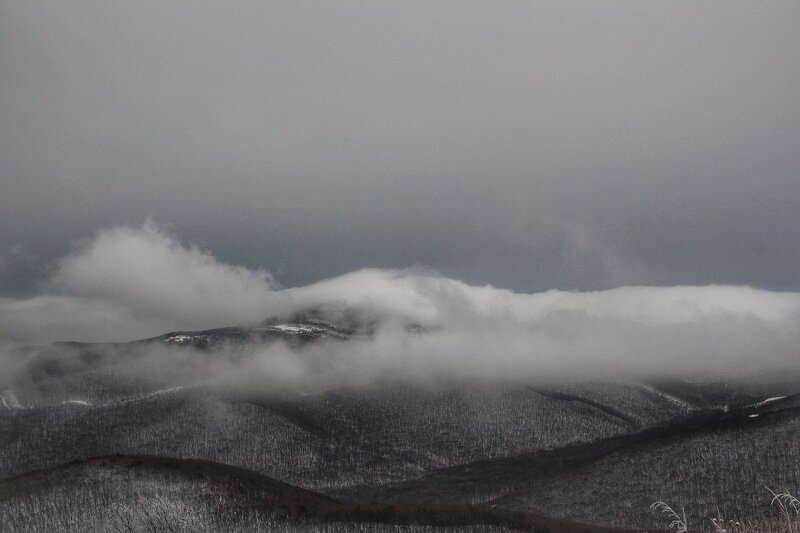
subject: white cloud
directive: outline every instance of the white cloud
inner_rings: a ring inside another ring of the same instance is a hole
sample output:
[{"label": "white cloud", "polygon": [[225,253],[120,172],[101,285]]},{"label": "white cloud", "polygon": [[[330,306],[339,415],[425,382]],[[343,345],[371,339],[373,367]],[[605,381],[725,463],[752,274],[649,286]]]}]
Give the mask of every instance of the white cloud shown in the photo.
[{"label": "white cloud", "polygon": [[61,260],[57,270],[50,282],[50,287],[60,294],[100,300],[121,306],[134,316],[159,319],[189,328],[209,327],[220,324],[249,322],[258,319],[268,311],[267,301],[273,292],[273,280],[268,272],[220,263],[208,252],[193,246],[184,246],[175,237],[164,232],[151,222],[146,222],[141,228],[120,227],[101,232],[78,249],[76,253]]},{"label": "white cloud", "polygon": [[[374,312],[385,319],[374,339],[310,346],[292,355],[282,345],[258,349],[253,355],[257,370],[273,369],[293,380],[367,382],[379,377],[393,376],[408,379],[548,379],[572,376],[587,377],[668,375],[683,376],[709,371],[735,374],[797,365],[800,346],[800,294],[773,292],[733,286],[626,287],[594,292],[551,291],[526,295],[489,286],[477,287],[422,271],[363,270],[300,288],[276,290],[268,273],[220,263],[208,252],[184,244],[149,222],[138,228],[123,227],[101,232],[60,262],[48,286],[53,292],[25,300],[0,299],[0,338],[25,342],[43,342],[55,340],[121,340],[155,335],[170,330],[246,324],[320,304],[333,303]],[[413,322],[429,328],[426,334],[411,333],[402,325]]]}]

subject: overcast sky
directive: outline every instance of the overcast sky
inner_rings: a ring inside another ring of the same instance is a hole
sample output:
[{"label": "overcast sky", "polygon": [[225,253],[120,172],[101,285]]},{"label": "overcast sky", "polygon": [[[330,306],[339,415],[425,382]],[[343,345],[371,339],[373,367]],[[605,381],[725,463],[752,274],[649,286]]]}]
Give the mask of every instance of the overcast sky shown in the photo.
[{"label": "overcast sky", "polygon": [[301,285],[364,267],[401,268],[419,264],[472,284],[491,284],[519,291],[610,288],[622,285],[743,284],[778,290],[800,290],[800,2],[436,2],[255,2],[176,3],[166,2],[3,2],[0,8],[0,296],[35,294],[37,281],[51,278],[55,260],[100,229],[153,221],[189,242],[198,243],[223,262],[272,272],[281,286]]}]

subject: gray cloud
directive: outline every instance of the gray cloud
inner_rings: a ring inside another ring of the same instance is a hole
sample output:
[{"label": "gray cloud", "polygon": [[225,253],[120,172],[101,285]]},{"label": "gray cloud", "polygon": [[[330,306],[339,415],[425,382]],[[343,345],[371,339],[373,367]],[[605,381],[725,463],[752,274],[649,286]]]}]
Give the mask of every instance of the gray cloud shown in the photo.
[{"label": "gray cloud", "polygon": [[140,228],[122,227],[100,232],[74,254],[60,261],[49,285],[64,293],[116,302],[137,315],[178,322],[187,327],[201,327],[220,322],[246,322],[267,312],[266,301],[273,289],[272,276],[265,271],[221,264],[207,251],[181,245],[175,238],[159,230],[153,222],[147,222]]},{"label": "gray cloud", "polygon": [[[270,269],[284,285],[302,285],[366,266],[388,268],[425,264],[450,277],[529,291],[554,287],[595,289],[634,284],[661,285],[727,283],[800,290],[800,178],[800,74],[799,5],[795,2],[673,2],[666,4],[564,2],[486,4],[481,2],[304,4],[251,2],[183,4],[159,1],[121,5],[105,2],[5,3],[0,18],[0,191],[0,251],[19,243],[44,263],[66,254],[68,243],[100,227],[137,224],[151,216],[231,263]],[[3,295],[30,293],[42,266],[0,278]]]},{"label": "gray cloud", "polygon": [[[267,273],[221,263],[209,252],[184,244],[150,222],[138,228],[120,227],[97,233],[59,262],[47,284],[50,291],[32,298],[0,299],[0,339],[4,346],[60,340],[120,340],[157,335],[171,329],[185,329],[256,323],[270,316],[282,316],[315,306],[334,305],[363,310],[383,319],[374,338],[316,344],[294,351],[281,344],[253,348],[245,359],[237,355],[235,365],[219,354],[204,358],[213,377],[223,380],[259,380],[263,374],[266,382],[312,386],[335,383],[364,384],[388,377],[426,383],[444,379],[475,380],[542,380],[595,377],[634,378],[658,376],[743,375],[796,366],[800,335],[800,292],[773,292],[745,287],[725,286],[625,287],[593,292],[558,291],[523,293],[487,286],[474,286],[424,270],[361,270],[302,287],[277,289]],[[148,361],[171,361],[176,352],[166,349],[150,355]],[[425,327],[425,334],[407,330],[408,322]],[[178,358],[179,368],[188,359]]]},{"label": "gray cloud", "polygon": [[86,340],[92,341],[132,339],[159,334],[171,329],[199,329],[232,324],[249,324],[280,310],[271,275],[264,271],[220,263],[210,253],[195,246],[186,246],[150,221],[137,228],[119,227],[99,232],[78,245],[72,253],[58,261],[50,277],[41,284],[47,292],[27,299],[0,298],[0,337],[25,341]]}]

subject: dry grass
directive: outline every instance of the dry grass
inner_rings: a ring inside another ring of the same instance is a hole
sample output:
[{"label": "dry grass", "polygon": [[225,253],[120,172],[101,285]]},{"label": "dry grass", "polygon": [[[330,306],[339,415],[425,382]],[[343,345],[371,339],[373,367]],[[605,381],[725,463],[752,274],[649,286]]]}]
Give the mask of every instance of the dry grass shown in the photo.
[{"label": "dry grass", "polygon": [[[771,504],[776,511],[777,516],[758,518],[760,519],[727,520],[718,512],[717,516],[708,518],[707,522],[699,523],[691,529],[692,532],[732,533],[800,533],[800,501],[787,490],[777,493],[767,487],[766,489],[772,497]],[[684,509],[680,514],[667,504],[659,501],[652,504],[650,510],[670,521],[667,528],[675,533],[690,533],[689,526]]]},{"label": "dry grass", "polygon": [[675,531],[675,533],[687,533],[687,521],[685,511],[683,509],[680,515],[667,504],[663,502],[656,502],[651,505],[651,511],[661,514],[665,517],[670,520],[669,529]]}]

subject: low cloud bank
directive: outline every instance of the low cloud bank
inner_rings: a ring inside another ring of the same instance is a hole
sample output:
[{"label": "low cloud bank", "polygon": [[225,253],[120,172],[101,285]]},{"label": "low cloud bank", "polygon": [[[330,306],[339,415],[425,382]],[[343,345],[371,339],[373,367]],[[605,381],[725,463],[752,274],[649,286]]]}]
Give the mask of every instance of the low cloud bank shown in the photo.
[{"label": "low cloud bank", "polygon": [[[424,381],[434,379],[493,380],[517,379],[534,380],[603,377],[693,376],[699,373],[749,374],[776,368],[794,368],[800,361],[800,294],[771,292],[745,287],[717,286],[693,287],[627,287],[588,293],[560,291],[521,294],[488,286],[476,287],[420,270],[362,270],[301,288],[279,289],[269,273],[221,263],[207,251],[183,244],[151,222],[138,228],[122,227],[100,232],[58,263],[44,294],[28,299],[0,298],[0,339],[5,343],[39,344],[60,340],[106,341],[142,338],[174,330],[253,324],[271,316],[282,316],[327,303],[362,310],[382,319],[373,338],[313,345],[298,351],[279,345],[254,350],[246,368],[296,383],[324,380],[366,383],[387,377]],[[424,327],[424,333],[406,328],[411,323]]]}]

